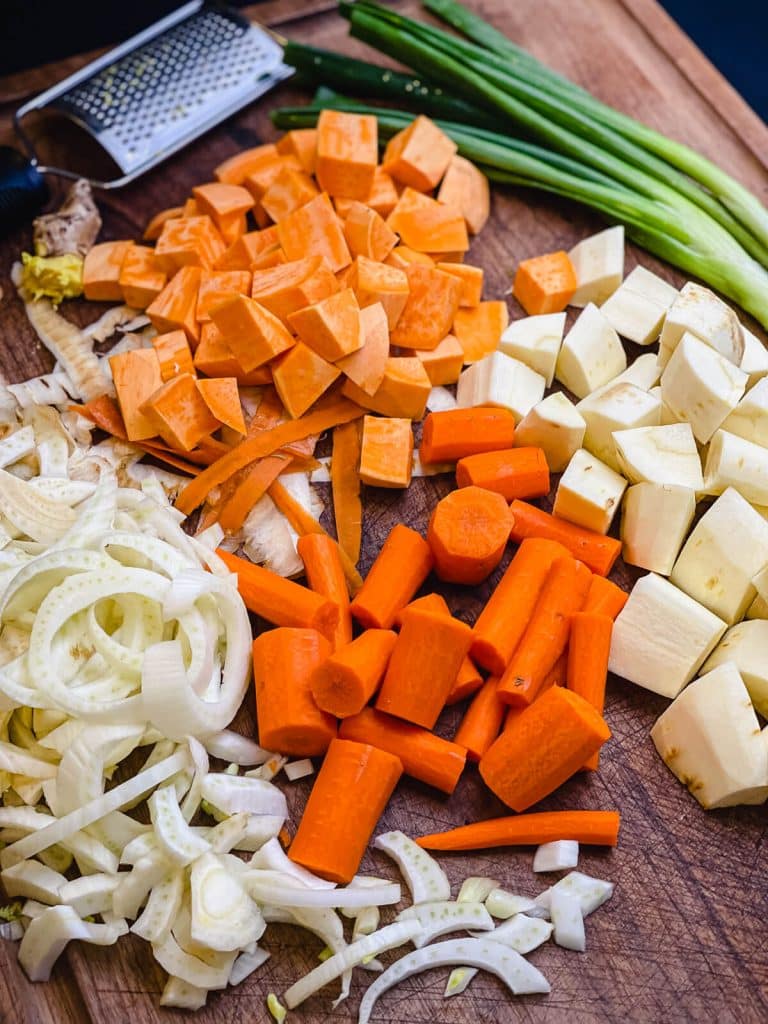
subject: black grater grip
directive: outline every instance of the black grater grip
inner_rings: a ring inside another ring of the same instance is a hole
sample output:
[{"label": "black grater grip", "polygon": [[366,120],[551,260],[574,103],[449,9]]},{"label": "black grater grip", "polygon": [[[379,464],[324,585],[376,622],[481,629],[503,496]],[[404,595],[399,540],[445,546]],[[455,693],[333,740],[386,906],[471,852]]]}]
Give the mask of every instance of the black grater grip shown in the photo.
[{"label": "black grater grip", "polygon": [[0,233],[4,234],[38,214],[48,197],[48,188],[43,177],[34,164],[15,149],[5,146],[0,146]]}]

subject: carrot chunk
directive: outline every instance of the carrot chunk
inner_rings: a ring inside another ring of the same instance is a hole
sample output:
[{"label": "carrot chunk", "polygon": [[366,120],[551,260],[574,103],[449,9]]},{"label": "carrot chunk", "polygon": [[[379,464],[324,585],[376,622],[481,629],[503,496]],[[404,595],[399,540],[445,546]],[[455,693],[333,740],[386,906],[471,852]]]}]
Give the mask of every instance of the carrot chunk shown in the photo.
[{"label": "carrot chunk", "polygon": [[435,123],[425,116],[419,116],[409,125],[390,139],[386,147],[381,169],[401,183],[423,192],[433,189],[444,175],[458,147]]},{"label": "carrot chunk", "polygon": [[436,575],[447,582],[477,584],[486,578],[501,561],[509,535],[511,516],[506,502],[501,495],[478,487],[471,486],[452,492],[438,502],[430,518],[427,535],[427,540],[433,553]]},{"label": "carrot chunk", "polygon": [[203,439],[213,433],[220,425],[218,419],[213,415],[197,389],[195,376],[183,374],[164,383],[144,402],[141,409],[155,428],[155,433],[159,434],[170,447],[178,451],[189,451]]},{"label": "carrot chunk", "polygon": [[464,252],[470,247],[464,218],[457,209],[439,202],[411,188],[405,188],[397,204],[387,219],[387,227],[397,234],[405,245],[419,252]]},{"label": "carrot chunk", "polygon": [[83,291],[86,299],[94,301],[123,301],[123,291],[120,285],[120,272],[126,255],[133,244],[131,241],[112,241],[94,245],[86,255],[83,266]]},{"label": "carrot chunk", "polygon": [[290,314],[338,292],[340,286],[320,255],[304,259],[292,260],[279,266],[254,272],[251,297],[257,301],[286,324]]},{"label": "carrot chunk", "polygon": [[[158,334],[152,341],[152,346],[159,360],[161,383],[169,380],[183,373],[196,374],[192,354],[185,334],[181,329],[163,334]],[[158,383],[153,390],[157,390]]]},{"label": "carrot chunk", "polygon": [[288,322],[290,326],[308,346],[328,361],[333,362],[362,348],[364,341],[360,319],[360,308],[354,293],[350,287],[340,291],[289,315]]},{"label": "carrot chunk", "polygon": [[169,274],[185,266],[197,266],[211,270],[226,250],[225,243],[210,217],[203,215],[168,220],[164,225],[155,247],[155,257],[159,266]]},{"label": "carrot chunk", "polygon": [[234,270],[222,270],[210,271],[202,270],[196,312],[196,317],[199,322],[207,322],[211,319],[210,310],[215,306],[237,295],[249,295],[251,288],[251,275],[250,271]]},{"label": "carrot chunk", "polygon": [[431,267],[411,265],[406,269],[409,288],[409,294],[404,308],[392,332],[391,338],[392,344],[415,349],[434,349],[449,332],[456,318],[462,286],[457,278]]},{"label": "carrot chunk", "polygon": [[146,309],[146,313],[155,329],[161,334],[180,329],[184,331],[191,346],[195,348],[199,335],[199,326],[196,319],[196,308],[201,272],[199,267],[185,266],[175,273],[161,292]]},{"label": "carrot chunk", "polygon": [[447,705],[455,704],[475,694],[483,685],[484,681],[482,676],[476,667],[470,656],[465,656],[455,682],[446,700]]},{"label": "carrot chunk", "polygon": [[539,537],[557,541],[594,572],[602,576],[608,576],[621,550],[621,544],[619,540],[582,528],[547,513],[527,503],[516,499],[511,505],[514,521],[511,533],[511,539],[518,542],[527,537]]},{"label": "carrot chunk", "polygon": [[[613,621],[608,615],[582,612],[574,614],[571,618],[567,665],[567,688],[587,700],[599,713],[603,713]],[[587,769],[597,770],[599,763],[599,751],[584,764]]]},{"label": "carrot chunk", "polygon": [[404,271],[370,259],[363,255],[358,255],[352,265],[348,283],[355,293],[361,309],[380,302],[386,313],[389,329],[394,329],[407,303],[410,290],[407,275]]},{"label": "carrot chunk", "polygon": [[499,735],[506,712],[506,706],[498,696],[498,678],[490,676],[475,695],[454,737],[454,742],[466,750],[468,759],[477,762],[488,750]]},{"label": "carrot chunk", "polygon": [[278,237],[288,260],[297,260],[306,256],[322,256],[333,273],[349,265],[351,257],[340,223],[326,193],[322,193],[284,218],[278,225]]},{"label": "carrot chunk", "polygon": [[360,466],[360,479],[369,486],[392,488],[406,488],[410,485],[413,459],[413,435],[410,419],[365,416],[363,420],[363,429]]},{"label": "carrot chunk", "polygon": [[456,481],[459,488],[473,485],[497,492],[508,501],[548,495],[550,487],[549,469],[543,450],[530,446],[529,448],[516,448],[467,456],[457,462]]},{"label": "carrot chunk", "polygon": [[553,811],[524,814],[492,819],[417,838],[416,842],[425,849],[451,851],[463,851],[515,845],[538,845],[561,840],[573,840],[582,844],[617,846],[620,821],[619,813],[614,811],[588,811]]},{"label": "carrot chunk", "polygon": [[312,690],[315,701],[322,710],[339,718],[345,718],[359,714],[377,690],[385,673],[397,636],[393,631],[372,629],[366,631],[355,640],[340,647],[314,670],[312,681]]},{"label": "carrot chunk", "polygon": [[443,178],[437,196],[438,201],[459,210],[464,218],[468,229],[473,234],[479,234],[490,215],[490,190],[487,177],[470,161],[456,154],[452,158]]},{"label": "carrot chunk", "polygon": [[614,620],[626,603],[629,597],[628,593],[611,581],[599,575],[593,575],[583,612],[605,615]]},{"label": "carrot chunk", "polygon": [[253,370],[290,349],[295,343],[295,339],[276,316],[258,302],[243,295],[238,295],[225,300],[212,308],[211,317],[221,333],[225,342],[245,372]]},{"label": "carrot chunk", "polygon": [[378,160],[378,123],[375,116],[357,114],[327,109],[320,112],[317,124],[317,144],[315,173],[320,187],[331,196],[341,196],[364,201],[371,189]]},{"label": "carrot chunk", "polygon": [[237,382],[235,377],[197,380],[197,389],[213,416],[223,424],[240,434],[246,434],[246,427],[242,410]]},{"label": "carrot chunk", "polygon": [[109,360],[121,413],[127,437],[131,441],[142,440],[155,436],[158,432],[155,422],[142,411],[143,403],[152,396],[162,384],[161,369],[157,354],[153,349],[136,349],[111,356]]},{"label": "carrot chunk", "polygon": [[157,266],[153,248],[131,244],[126,251],[119,271],[119,284],[125,303],[137,309],[145,309],[160,293],[167,283],[167,274]]},{"label": "carrot chunk", "polygon": [[476,362],[497,350],[502,335],[508,324],[508,309],[505,301],[485,301],[472,308],[461,308],[457,310],[453,324],[453,331],[463,350],[465,363]]},{"label": "carrot chunk", "polygon": [[352,622],[349,607],[349,592],[340,553],[339,545],[325,533],[308,533],[298,538],[297,551],[304,564],[308,584],[310,589],[336,602],[339,607],[339,621],[330,638],[335,651],[352,641]]},{"label": "carrot chunk", "polygon": [[417,532],[399,523],[390,532],[370,570],[361,589],[352,602],[350,608],[353,617],[365,628],[391,628],[398,611],[406,606],[426,578],[433,565],[433,558],[428,544]]},{"label": "carrot chunk", "polygon": [[560,251],[521,261],[516,272],[513,287],[514,295],[529,315],[535,315],[559,312],[565,309],[576,291],[577,281],[573,266],[566,252]]},{"label": "carrot chunk", "polygon": [[340,375],[341,371],[335,365],[299,340],[292,348],[273,362],[272,367],[273,382],[284,405],[290,416],[295,419],[301,417]]},{"label": "carrot chunk", "polygon": [[424,422],[420,452],[422,461],[426,463],[453,461],[475,454],[511,448],[514,441],[514,418],[510,410],[490,407],[476,407],[447,410],[430,413]]},{"label": "carrot chunk", "polygon": [[394,232],[376,211],[358,201],[352,201],[344,219],[344,235],[353,257],[362,256],[378,261],[383,261],[395,246],[398,240]]}]

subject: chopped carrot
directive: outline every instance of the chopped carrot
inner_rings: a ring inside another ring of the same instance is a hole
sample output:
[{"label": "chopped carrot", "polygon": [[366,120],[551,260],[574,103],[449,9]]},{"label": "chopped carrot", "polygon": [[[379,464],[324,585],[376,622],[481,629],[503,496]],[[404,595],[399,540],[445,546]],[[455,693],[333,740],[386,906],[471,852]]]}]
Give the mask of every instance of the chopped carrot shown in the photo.
[{"label": "chopped carrot", "polygon": [[199,372],[211,377],[235,377],[241,386],[256,386],[270,384],[272,380],[272,373],[268,365],[263,365],[247,373],[243,369],[227,344],[218,328],[212,321],[201,325],[200,340],[194,354],[194,366]]},{"label": "chopped carrot", "polygon": [[199,322],[207,322],[211,320],[210,309],[238,295],[249,296],[251,289],[251,275],[250,271],[234,270],[222,270],[210,271],[202,270],[196,312],[196,317]]},{"label": "chopped carrot", "polygon": [[315,174],[320,187],[330,195],[365,200],[372,188],[378,159],[378,124],[376,116],[358,114],[327,109],[320,112],[317,124],[317,145]]},{"label": "chopped carrot", "polygon": [[199,326],[196,319],[196,308],[201,272],[200,267],[186,266],[176,272],[165,287],[147,309],[146,313],[155,329],[161,334],[180,329],[184,331],[190,344],[194,348],[199,337]]},{"label": "chopped carrot", "polygon": [[198,266],[211,270],[226,250],[226,245],[210,217],[203,215],[168,220],[165,224],[155,246],[155,257],[159,266],[169,274],[185,266]]},{"label": "chopped carrot", "polygon": [[306,256],[323,256],[333,273],[342,269],[352,261],[340,223],[326,193],[322,193],[283,219],[278,226],[278,237],[288,259],[297,260]]},{"label": "chopped carrot", "polygon": [[581,697],[561,687],[552,687],[514,719],[504,730],[480,761],[480,774],[491,791],[515,811],[522,812],[555,790],[581,767],[611,735],[610,730],[598,712]]},{"label": "chopped carrot", "polygon": [[343,720],[339,729],[339,738],[367,742],[400,758],[404,773],[448,794],[453,792],[465,767],[466,751],[455,743],[440,737],[428,730],[385,714],[367,706],[358,714]]},{"label": "chopped carrot", "polygon": [[159,434],[167,444],[177,451],[188,451],[221,426],[197,389],[195,376],[183,374],[160,385],[144,402],[140,409],[154,426],[154,433]]},{"label": "chopped carrot", "polygon": [[122,265],[126,255],[133,244],[131,241],[111,241],[94,245],[86,254],[83,266],[83,292],[86,299],[97,301],[123,301],[123,291],[119,281]]},{"label": "chopped carrot", "polygon": [[277,147],[270,142],[250,149],[239,152],[216,167],[214,171],[214,176],[218,181],[231,184],[241,185],[249,174],[264,164],[273,161],[278,154]]},{"label": "chopped carrot", "polygon": [[352,264],[348,284],[353,289],[362,309],[378,302],[384,307],[390,331],[395,327],[406,305],[410,291],[407,275],[404,271],[370,259],[364,255],[358,255]]},{"label": "chopped carrot", "polygon": [[155,436],[158,432],[155,422],[143,412],[143,405],[162,385],[161,369],[158,357],[154,349],[136,349],[110,356],[109,361],[121,414],[128,440],[143,440]]},{"label": "chopped carrot", "polygon": [[[275,625],[311,629],[326,637],[334,630],[339,618],[339,606],[330,599],[251,562],[219,549],[218,553],[232,573],[237,574],[238,589],[247,608]],[[326,641],[327,653],[330,653],[330,644]]]},{"label": "chopped carrot", "polygon": [[508,324],[508,309],[505,301],[483,301],[473,308],[461,308],[457,310],[453,323],[453,332],[463,349],[465,363],[474,363],[497,350],[502,335]]},{"label": "chopped carrot", "polygon": [[458,147],[435,123],[425,116],[418,116],[408,126],[391,138],[386,147],[382,163],[383,170],[401,183],[423,192],[433,189],[444,175]]},{"label": "chopped carrot", "polygon": [[433,350],[412,350],[412,354],[419,358],[433,386],[452,384],[457,382],[464,364],[464,351],[455,336],[449,334]]},{"label": "chopped carrot", "polygon": [[293,313],[288,316],[289,325],[299,336],[303,342],[325,359],[332,362],[342,358],[361,348],[364,342],[360,320],[360,308],[352,288],[346,288],[315,303]]},{"label": "chopped carrot", "polygon": [[452,615],[450,609],[443,596],[435,592],[431,592],[419,598],[417,598],[401,609],[395,614],[394,626],[398,629],[402,627],[402,616],[410,609],[417,609],[426,610],[438,614]]},{"label": "chopped carrot", "polygon": [[160,211],[151,218],[146,227],[142,236],[145,241],[156,241],[160,236],[164,223],[168,220],[183,216],[183,207],[177,206],[169,208]]},{"label": "chopped carrot", "polygon": [[547,314],[563,311],[571,300],[577,288],[577,280],[573,266],[566,252],[563,250],[522,261],[518,266],[515,276],[513,288],[514,296],[529,315]]},{"label": "chopped carrot", "polygon": [[344,234],[353,258],[361,255],[375,261],[383,261],[398,242],[397,237],[388,225],[376,211],[358,201],[353,201],[344,219]]},{"label": "chopped carrot", "polygon": [[473,695],[483,686],[484,680],[471,658],[467,655],[463,661],[455,682],[446,700],[447,705],[455,704]]},{"label": "chopped carrot", "polygon": [[459,460],[468,456],[485,452],[507,449],[513,447],[515,427],[513,414],[508,409],[489,407],[453,409],[430,413],[424,422],[420,452],[422,462],[435,463]]},{"label": "chopped carrot", "polygon": [[626,603],[629,597],[628,593],[611,581],[599,575],[593,575],[590,587],[583,610],[584,612],[605,615],[614,620]]},{"label": "chopped carrot", "polygon": [[511,516],[507,503],[501,495],[480,487],[470,486],[452,492],[438,502],[430,517],[427,537],[434,559],[436,576],[447,582],[473,585],[480,583],[496,568],[504,554],[511,525]]},{"label": "chopped carrot", "polygon": [[508,704],[518,706],[532,703],[539,693],[545,678],[565,649],[569,638],[571,616],[582,609],[589,587],[591,575],[586,566],[569,555],[555,558],[552,563],[525,631],[499,683],[499,695]]},{"label": "chopped carrot", "polygon": [[[613,621],[609,616],[595,613],[576,613],[571,619],[567,668],[567,688],[589,702],[599,713],[603,713]],[[597,770],[599,761],[598,751],[585,764],[586,769]]]},{"label": "chopped carrot", "polygon": [[[545,677],[541,687],[540,693],[554,685],[565,686],[567,681],[567,669],[569,652],[567,647]],[[510,707],[510,711],[514,711],[514,708]]]},{"label": "chopped carrot", "polygon": [[352,601],[351,614],[365,628],[391,628],[398,611],[407,605],[432,569],[433,559],[429,545],[417,532],[402,524],[397,524],[390,532],[370,570],[361,589]]},{"label": "chopped carrot", "polygon": [[243,295],[235,295],[210,309],[212,320],[220,331],[225,342],[244,371],[248,373],[292,348],[296,341],[279,319],[258,302]]},{"label": "chopped carrot", "polygon": [[238,434],[246,434],[246,427],[242,410],[237,382],[234,377],[198,380],[196,384],[197,389],[213,416],[223,424],[229,427]]},{"label": "chopped carrot", "polygon": [[119,272],[119,284],[125,303],[137,309],[145,309],[159,294],[167,283],[167,274],[156,265],[153,248],[130,244],[125,253]]},{"label": "chopped carrot", "polygon": [[436,265],[437,269],[456,277],[461,281],[462,287],[459,302],[459,308],[472,308],[477,306],[481,303],[484,275],[482,268],[457,262],[438,262]]},{"label": "chopped carrot", "polygon": [[232,493],[223,503],[219,512],[218,521],[226,533],[235,533],[240,530],[254,506],[266,493],[270,486],[291,462],[291,455],[278,453],[256,461],[247,471]]},{"label": "chopped carrot", "polygon": [[292,212],[304,205],[316,196],[319,191],[310,176],[302,171],[296,170],[290,167],[284,167],[275,179],[269,186],[261,199],[261,206],[275,223],[279,223]]},{"label": "chopped carrot", "polygon": [[325,533],[306,533],[297,540],[297,551],[304,564],[307,581],[310,589],[336,602],[340,610],[338,624],[329,638],[332,644],[333,650],[337,650],[352,641],[352,623],[349,607],[349,592],[338,544]]},{"label": "chopped carrot", "polygon": [[251,296],[287,325],[287,317],[292,313],[339,291],[339,286],[333,274],[325,264],[321,255],[308,258],[293,260],[278,266],[254,272]]},{"label": "chopped carrot", "polygon": [[292,155],[298,159],[304,171],[309,175],[314,175],[316,164],[317,142],[317,129],[299,129],[286,132],[276,144],[277,152],[283,155]]},{"label": "chopped carrot", "polygon": [[360,431],[358,422],[352,422],[335,427],[333,434],[333,442],[331,462],[331,478],[335,525],[338,543],[352,564],[357,565],[360,555],[362,528],[362,505],[360,497],[360,479],[359,472],[360,450]]},{"label": "chopped carrot", "polygon": [[411,265],[406,268],[409,290],[407,302],[392,332],[391,344],[417,349],[434,349],[449,332],[456,318],[462,287],[461,282],[454,276],[430,267]]},{"label": "chopped carrot", "polygon": [[361,481],[370,486],[393,488],[406,488],[410,485],[413,459],[413,437],[411,420],[382,417],[365,416],[363,420],[363,430],[359,473]]},{"label": "chopped carrot", "polygon": [[272,226],[259,231],[246,232],[230,245],[222,256],[217,262],[215,270],[233,270],[250,271],[258,258],[266,251],[279,246],[276,227]]},{"label": "chopped carrot", "polygon": [[341,371],[324,357],[299,340],[290,349],[272,363],[272,372],[274,384],[286,409],[291,417],[295,419],[301,417],[340,375]]},{"label": "chopped carrot", "polygon": [[523,447],[484,453],[468,456],[458,461],[456,469],[456,481],[459,488],[473,485],[497,492],[508,501],[548,495],[550,487],[549,468],[543,450],[533,447]]},{"label": "chopped carrot", "polygon": [[506,706],[498,696],[498,678],[490,676],[475,695],[454,737],[454,742],[466,749],[468,759],[477,762],[487,751],[499,735],[506,712]]},{"label": "chopped carrot", "polygon": [[303,757],[324,754],[336,734],[336,723],[333,717],[321,711],[312,699],[311,680],[315,668],[325,660],[330,652],[329,642],[320,632],[311,628],[288,628],[284,627],[264,632],[253,641],[253,666],[259,743],[267,749],[283,754]]},{"label": "chopped carrot", "polygon": [[450,851],[465,851],[517,845],[538,845],[561,840],[571,840],[588,845],[601,845],[613,847],[617,845],[620,820],[619,813],[614,811],[567,810],[542,812],[509,816],[473,823],[443,832],[418,837],[415,841],[424,849]]},{"label": "chopped carrot", "polygon": [[338,883],[349,883],[355,875],[377,823],[402,773],[402,765],[398,757],[365,743],[334,739],[330,745],[311,792],[288,854],[291,860],[319,876]]},{"label": "chopped carrot", "polygon": [[374,395],[379,388],[385,376],[389,354],[389,331],[386,313],[381,303],[377,302],[359,310],[359,319],[363,343],[361,348],[336,361],[336,365],[349,380],[369,396]]},{"label": "chopped carrot", "polygon": [[281,424],[243,441],[197,477],[177,496],[176,507],[186,515],[204,501],[210,490],[222,484],[238,471],[257,459],[269,455],[291,443],[360,417],[363,412],[352,403],[342,399],[336,399],[300,419]]},{"label": "chopped carrot", "polygon": [[382,218],[386,218],[397,203],[398,192],[392,177],[384,171],[382,167],[378,166],[375,171],[372,189],[364,200],[365,204],[379,214]]},{"label": "chopped carrot", "polygon": [[355,640],[340,647],[315,669],[312,681],[312,690],[315,701],[322,710],[341,719],[359,714],[378,689],[388,665],[397,636],[393,631],[372,629],[364,632]]},{"label": "chopped carrot", "polygon": [[102,395],[81,406],[75,405],[69,407],[106,432],[125,441],[128,437],[123,418],[118,406],[114,399],[107,395]]},{"label": "chopped carrot", "polygon": [[386,225],[398,235],[406,246],[419,252],[464,252],[470,247],[464,218],[458,210],[439,202],[411,188],[405,188],[396,206],[387,219]]},{"label": "chopped carrot", "polygon": [[457,677],[459,669],[471,643],[472,629],[454,617],[417,608],[412,608],[403,614],[401,627],[376,703],[376,709],[429,729],[433,728]]},{"label": "chopped carrot", "polygon": [[383,378],[379,387],[373,395],[369,395],[350,380],[346,380],[342,388],[342,394],[363,407],[389,417],[419,420],[423,418],[431,389],[431,382],[419,359],[414,357],[388,357]]},{"label": "chopped carrot", "polygon": [[558,518],[522,501],[516,499],[511,505],[514,521],[510,538],[518,543],[526,537],[539,537],[557,541],[594,572],[602,576],[607,576],[621,551],[621,544],[619,540],[585,529]]},{"label": "chopped carrot", "polygon": [[185,334],[181,329],[163,334],[158,334],[152,340],[152,346],[159,360],[161,381],[166,381],[182,373],[188,373],[194,375],[195,371],[192,354]]},{"label": "chopped carrot", "polygon": [[459,210],[464,218],[471,234],[479,234],[490,215],[490,190],[487,177],[470,161],[458,155],[454,155],[445,173],[437,195],[438,201]]}]

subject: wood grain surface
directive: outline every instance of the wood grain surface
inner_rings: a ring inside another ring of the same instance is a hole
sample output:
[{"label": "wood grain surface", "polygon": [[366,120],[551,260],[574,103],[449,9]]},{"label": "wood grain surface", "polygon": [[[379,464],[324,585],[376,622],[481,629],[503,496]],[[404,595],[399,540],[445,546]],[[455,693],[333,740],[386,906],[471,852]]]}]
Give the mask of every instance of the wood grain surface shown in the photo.
[{"label": "wood grain surface", "polygon": [[[588,952],[579,955],[548,944],[530,956],[552,983],[551,996],[510,999],[498,981],[480,974],[462,997],[442,1000],[447,971],[432,972],[402,984],[380,1002],[373,1019],[401,1024],[529,1021],[550,1024],[675,1024],[699,1020],[721,1024],[760,1024],[768,1019],[767,871],[765,809],[748,807],[706,814],[678,784],[655,754],[648,731],[667,701],[614,678],[610,683],[606,716],[614,735],[603,753],[599,774],[574,779],[541,806],[545,808],[619,808],[623,819],[620,847],[614,852],[583,852],[580,869],[617,882],[614,898],[587,922]],[[518,42],[607,101],[707,153],[768,202],[768,130],[652,0],[475,0],[475,7]],[[4,1024],[147,1024],[182,1020],[181,1014],[156,1007],[164,979],[145,944],[130,938],[107,950],[73,945],[61,959],[49,985],[30,985],[16,963],[15,946],[0,942],[0,1021]],[[272,106],[302,99],[288,84],[122,192],[100,198],[105,238],[137,236],[152,210],[182,201],[193,184],[207,179],[216,163],[237,150],[274,136],[267,115]],[[601,226],[598,217],[574,206],[532,193],[495,191],[492,222],[474,243],[468,259],[485,267],[488,297],[499,297],[509,288],[509,272],[519,259],[571,244]],[[265,944],[274,954],[263,969],[237,989],[210,996],[207,1008],[195,1016],[203,1024],[240,1024],[268,1020],[264,999],[269,991],[281,992],[315,963],[320,943],[297,929],[269,927]],[[401,784],[380,826],[417,834],[503,813],[503,807],[481,784],[472,767],[449,800],[408,779]],[[30,332],[8,281],[11,262],[31,242],[28,229],[0,243],[0,368],[11,381],[50,369],[51,361]],[[394,522],[405,522],[422,529],[436,500],[451,488],[449,477],[417,481],[406,493],[367,491],[362,566],[366,570]],[[327,0],[278,0],[253,7],[253,14],[297,38],[363,55],[371,52],[346,38],[346,27]],[[531,853],[512,850],[441,858],[454,885],[470,874],[490,875],[512,890],[533,894],[546,884],[531,874]],[[24,98],[75,68],[77,59],[0,82],[0,142],[10,141],[9,114]],[[358,970],[351,999],[332,1013],[328,993],[310,1000],[291,1018],[309,1023],[356,1020],[357,1002],[368,977]],[[491,586],[444,590],[455,613],[471,624]],[[285,786],[295,822],[311,785],[306,781]],[[384,857],[368,854],[363,869],[394,877]],[[678,285],[682,277],[643,253],[641,262]],[[101,307],[70,304],[66,314],[86,323]],[[454,707],[441,717],[440,731],[450,736],[462,711]],[[253,702],[249,697],[237,723],[244,731],[253,732]],[[628,587],[633,574],[621,567],[616,578]],[[627,270],[637,262],[638,251],[629,249]]]}]

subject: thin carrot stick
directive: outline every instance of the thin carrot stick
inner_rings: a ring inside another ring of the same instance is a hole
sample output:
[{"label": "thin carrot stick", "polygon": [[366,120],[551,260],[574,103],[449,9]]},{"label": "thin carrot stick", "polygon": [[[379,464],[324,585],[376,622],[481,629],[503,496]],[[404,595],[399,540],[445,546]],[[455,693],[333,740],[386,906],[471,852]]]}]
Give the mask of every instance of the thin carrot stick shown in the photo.
[{"label": "thin carrot stick", "polygon": [[317,705],[323,710],[340,718],[346,718],[360,713],[378,688],[387,668],[397,636],[393,631],[372,629],[366,631],[355,640],[337,648],[335,652],[315,670],[312,682],[312,690]]},{"label": "thin carrot stick", "polygon": [[339,738],[367,742],[400,758],[404,772],[410,776],[449,794],[454,791],[466,763],[466,751],[455,743],[440,737],[430,731],[367,707],[358,714],[343,721],[339,729]]},{"label": "thin carrot stick", "polygon": [[306,576],[310,589],[336,602],[340,610],[339,622],[331,638],[332,646],[336,649],[352,641],[352,623],[349,607],[349,593],[341,556],[341,549],[337,542],[325,533],[308,533],[298,538],[297,551],[305,566]]},{"label": "thin carrot stick", "polygon": [[373,832],[402,772],[400,758],[369,744],[335,738],[331,743],[306,805],[299,826],[288,853],[291,860],[322,877],[338,883],[349,883],[356,873]]},{"label": "thin carrot stick", "polygon": [[[599,713],[603,713],[613,621],[608,615],[583,612],[572,615],[569,642],[569,653],[567,667],[567,688],[587,700]],[[599,763],[599,751],[584,764],[588,770],[597,770]]]},{"label": "thin carrot stick", "polygon": [[315,629],[279,628],[262,633],[253,642],[253,664],[259,743],[267,749],[283,754],[298,756],[312,756],[324,753],[336,734],[336,723],[333,717],[323,712],[316,706],[311,693],[311,680],[314,669],[330,654],[330,643]]},{"label": "thin carrot stick", "polygon": [[360,482],[359,469],[361,446],[359,423],[354,421],[335,427],[333,434],[333,444],[331,462],[331,478],[335,523],[338,542],[353,565],[357,565],[360,555],[362,532],[362,503],[360,495]]},{"label": "thin carrot stick", "polygon": [[511,507],[514,520],[510,535],[512,540],[519,542],[528,537],[537,537],[557,541],[570,551],[573,556],[583,562],[595,573],[604,576],[609,574],[621,550],[621,544],[619,540],[580,527],[558,518],[520,500],[513,500]]},{"label": "thin carrot stick", "polygon": [[254,506],[266,493],[270,486],[292,461],[290,454],[276,453],[255,462],[231,494],[222,505],[218,520],[223,529],[229,533],[235,533],[241,528]]},{"label": "thin carrot stick", "polygon": [[584,699],[562,687],[552,687],[544,693],[509,724],[480,761],[480,774],[492,792],[515,811],[522,812],[555,790],[581,767],[612,734],[598,712]]},{"label": "thin carrot stick", "polygon": [[328,637],[336,627],[339,616],[339,607],[335,602],[253,563],[218,548],[217,553],[231,571],[237,574],[239,591],[247,608],[251,611],[277,626],[313,628]]},{"label": "thin carrot stick", "polygon": [[458,488],[474,485],[498,492],[508,501],[548,495],[550,488],[549,468],[543,450],[535,447],[520,447],[468,456],[459,460],[456,467],[456,480]]},{"label": "thin carrot stick", "polygon": [[446,705],[451,705],[459,702],[475,694],[483,685],[483,677],[474,664],[470,657],[466,656],[463,660],[456,679],[446,700]]},{"label": "thin carrot stick", "polygon": [[516,845],[537,845],[560,840],[571,840],[590,845],[617,846],[620,817],[617,811],[604,811],[576,810],[541,812],[508,816],[474,823],[446,831],[423,836],[416,839],[417,844],[426,849],[449,851],[464,851]]},{"label": "thin carrot stick", "polygon": [[552,564],[525,632],[499,683],[499,696],[510,705],[526,705],[532,703],[539,693],[546,677],[564,650],[568,642],[571,616],[582,608],[589,588],[591,574],[584,564],[567,555],[555,560]]},{"label": "thin carrot stick", "polygon": [[399,523],[390,532],[376,559],[370,569],[363,585],[351,603],[351,614],[365,628],[391,628],[398,611],[405,607],[426,578],[432,567],[433,561],[429,546],[417,532]]},{"label": "thin carrot stick", "polygon": [[479,761],[499,735],[506,711],[506,705],[500,699],[497,692],[499,679],[491,675],[478,691],[468,709],[454,737],[454,742],[467,750],[467,757],[473,761]]},{"label": "thin carrot stick", "polygon": [[555,541],[532,538],[523,541],[475,624],[471,656],[482,667],[499,676],[504,672],[524,632],[553,561],[567,553],[566,549]]},{"label": "thin carrot stick", "polygon": [[627,602],[629,594],[610,580],[598,575],[593,576],[583,611],[597,614],[608,615],[613,621]]},{"label": "thin carrot stick", "polygon": [[176,507],[187,515],[204,501],[210,490],[222,484],[236,472],[257,459],[271,454],[290,443],[358,418],[364,414],[362,409],[345,398],[330,400],[326,405],[304,416],[261,432],[253,437],[247,438],[224,455],[188,484],[177,498]]}]

